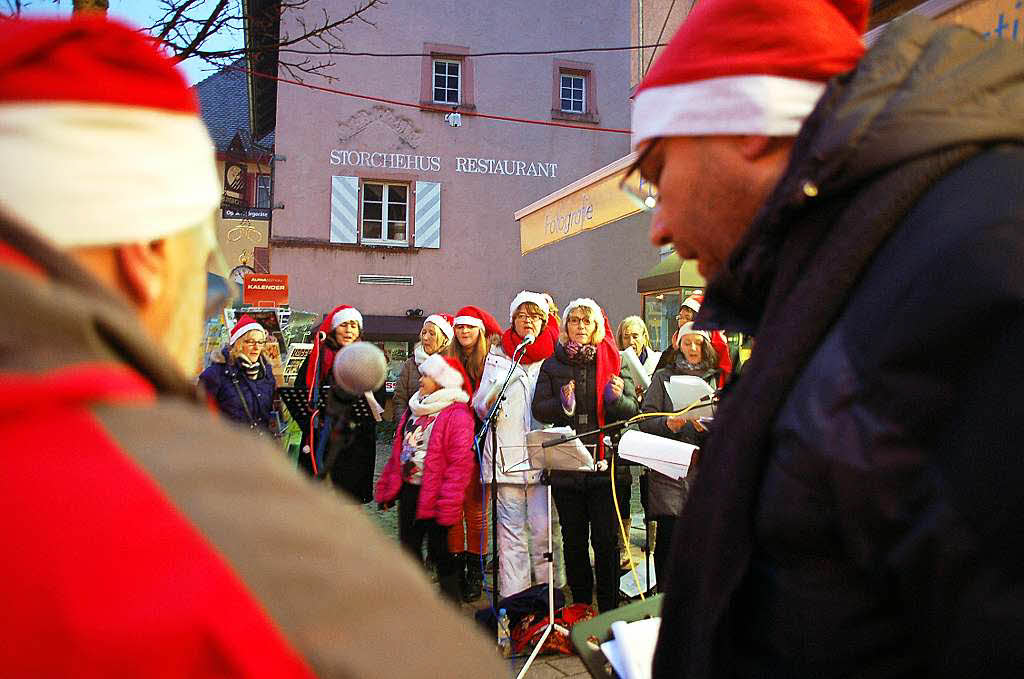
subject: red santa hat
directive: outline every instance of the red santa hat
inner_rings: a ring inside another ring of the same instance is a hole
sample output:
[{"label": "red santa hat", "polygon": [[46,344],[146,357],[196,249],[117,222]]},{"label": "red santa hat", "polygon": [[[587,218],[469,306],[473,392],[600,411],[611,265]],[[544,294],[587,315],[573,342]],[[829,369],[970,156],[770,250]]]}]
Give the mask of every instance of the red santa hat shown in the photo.
[{"label": "red santa hat", "polygon": [[206,225],[205,234],[213,241],[213,214],[221,199],[221,182],[216,169],[213,144],[199,115],[196,97],[175,65],[158,50],[156,41],[127,26],[104,17],[76,17],[72,19],[20,19],[3,21],[0,37],[0,158],[0,206],[58,246],[104,245],[155,240],[191,227]]},{"label": "red santa hat", "polygon": [[418,366],[420,373],[434,379],[442,388],[461,388],[465,391],[469,381],[467,373],[458,359],[435,353],[429,356],[423,363]]},{"label": "red santa hat", "polygon": [[265,328],[248,315],[244,315],[236,321],[231,331],[229,337],[229,342],[232,346],[243,336],[250,331],[255,330],[259,330],[266,333]]},{"label": "red santa hat", "polygon": [[698,297],[697,295],[691,295],[682,302],[681,307],[685,307],[691,309],[695,314],[699,313],[702,303],[702,297]]},{"label": "red santa hat", "polygon": [[516,295],[510,304],[509,313],[509,319],[510,323],[514,321],[514,316],[518,307],[525,303],[529,302],[538,306],[543,313],[547,314],[552,303],[551,297],[547,294],[523,290]]},{"label": "red santa hat", "polygon": [[861,37],[866,27],[869,10],[868,0],[704,0],[696,5],[636,90],[633,108],[633,146],[656,137],[743,134],[774,136],[794,136],[817,103],[829,78],[852,69],[865,51]]},{"label": "red santa hat", "polygon": [[451,341],[454,335],[454,319],[452,315],[443,313],[436,313],[428,316],[424,321],[424,327],[428,322],[434,324],[442,333],[446,337],[448,341]]},{"label": "red santa hat", "polygon": [[484,332],[485,336],[498,335],[502,335],[502,329],[496,319],[489,313],[475,306],[464,306],[457,313],[454,319],[454,325],[468,325],[480,328]]},{"label": "red santa hat", "polygon": [[330,319],[330,329],[333,330],[343,323],[351,321],[356,321],[361,330],[363,326],[363,318],[359,311],[353,307],[348,305],[340,305],[333,310]]}]

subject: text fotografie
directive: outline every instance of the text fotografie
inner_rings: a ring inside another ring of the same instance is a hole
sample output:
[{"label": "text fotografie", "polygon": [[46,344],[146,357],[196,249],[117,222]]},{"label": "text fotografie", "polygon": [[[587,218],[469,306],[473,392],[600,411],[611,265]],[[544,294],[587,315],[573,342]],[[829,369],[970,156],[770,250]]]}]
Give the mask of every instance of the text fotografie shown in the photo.
[{"label": "text fotografie", "polygon": [[[334,165],[428,172],[440,172],[446,163],[441,157],[385,152],[356,151],[341,149],[331,149],[330,154],[330,164]],[[460,173],[493,175],[556,178],[558,163],[506,159],[464,157],[455,157],[455,172]]]}]

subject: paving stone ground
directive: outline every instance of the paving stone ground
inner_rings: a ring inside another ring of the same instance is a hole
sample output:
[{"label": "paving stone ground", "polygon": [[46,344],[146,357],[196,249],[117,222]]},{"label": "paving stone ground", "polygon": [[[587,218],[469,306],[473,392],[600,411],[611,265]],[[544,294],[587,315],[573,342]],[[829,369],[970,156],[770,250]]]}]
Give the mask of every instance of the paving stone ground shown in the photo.
[{"label": "paving stone ground", "polygon": [[[590,676],[579,657],[554,654],[544,654],[537,657],[525,676],[531,679],[582,679]],[[631,550],[634,560],[640,563],[644,558],[644,547],[645,536],[637,484],[635,478],[631,500],[631,512],[633,516],[633,524],[630,536]],[[378,511],[374,505],[365,505],[366,510],[385,532],[397,539],[397,511],[393,510],[385,512]],[[489,574],[486,575],[484,596],[476,602],[460,604],[461,609],[469,619],[479,610],[491,605],[490,598],[491,584]],[[377,442],[376,474],[379,476],[391,451],[390,443]],[[508,664],[510,677],[516,677],[527,660],[528,654],[520,657],[510,658]],[[565,591],[567,600],[571,600],[571,596]]]}]

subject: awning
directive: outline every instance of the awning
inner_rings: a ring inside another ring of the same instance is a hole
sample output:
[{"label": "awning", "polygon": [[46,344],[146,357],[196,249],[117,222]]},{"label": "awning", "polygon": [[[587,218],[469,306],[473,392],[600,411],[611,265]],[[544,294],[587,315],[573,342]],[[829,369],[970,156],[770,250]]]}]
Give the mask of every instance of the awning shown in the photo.
[{"label": "awning", "polygon": [[696,269],[696,260],[682,260],[674,251],[641,276],[637,281],[637,293],[645,293],[680,287],[705,287],[705,282]]},{"label": "awning", "polygon": [[[550,244],[608,224],[642,211],[636,200],[620,190],[619,185],[626,171],[636,158],[636,153],[631,153],[514,213],[514,218],[520,222],[521,236],[521,253],[525,254]],[[638,184],[635,189],[641,191]]]}]

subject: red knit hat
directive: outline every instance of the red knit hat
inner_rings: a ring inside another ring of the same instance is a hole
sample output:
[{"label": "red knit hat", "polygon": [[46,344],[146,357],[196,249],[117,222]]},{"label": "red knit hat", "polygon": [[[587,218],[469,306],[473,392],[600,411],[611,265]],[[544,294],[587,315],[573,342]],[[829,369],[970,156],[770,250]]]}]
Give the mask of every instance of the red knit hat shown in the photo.
[{"label": "red knit hat", "polygon": [[100,17],[77,17],[69,19],[17,19],[3,21],[0,30],[0,158],[0,205],[48,239],[60,246],[100,245],[155,240],[206,223],[211,239],[213,213],[221,198],[221,184],[209,135],[198,115],[196,98],[175,65],[157,49],[156,41],[123,24]]},{"label": "red knit hat", "polygon": [[428,316],[424,321],[424,325],[428,322],[432,323],[444,334],[448,341],[451,341],[454,335],[454,319],[452,315],[444,313],[435,313]]},{"label": "red knit hat", "polygon": [[633,108],[633,145],[656,137],[731,134],[794,136],[822,94],[827,79],[852,69],[865,51],[861,38],[866,27],[869,10],[869,0],[702,0],[694,8],[637,89]]},{"label": "red knit hat", "polygon": [[434,379],[442,388],[461,388],[468,393],[469,378],[459,359],[444,356],[435,353],[429,356],[419,367],[420,373]]},{"label": "red knit hat", "polygon": [[502,335],[502,329],[499,324],[493,316],[487,312],[475,306],[465,306],[458,311],[454,319],[454,325],[469,325],[477,327],[484,331],[485,336],[498,335]]},{"label": "red knit hat", "polygon": [[229,338],[230,345],[234,345],[236,341],[250,331],[255,330],[266,332],[264,327],[250,316],[246,314],[237,320],[230,333]]}]

